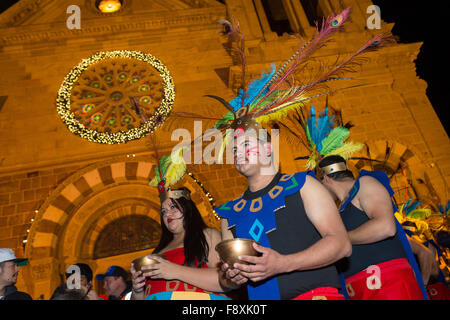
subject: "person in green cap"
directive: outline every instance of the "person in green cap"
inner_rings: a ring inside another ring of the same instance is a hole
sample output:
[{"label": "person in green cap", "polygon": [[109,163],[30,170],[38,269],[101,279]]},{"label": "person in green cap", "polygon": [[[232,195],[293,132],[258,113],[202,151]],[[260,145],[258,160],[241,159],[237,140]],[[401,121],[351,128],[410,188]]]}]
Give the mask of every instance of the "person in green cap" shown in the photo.
[{"label": "person in green cap", "polygon": [[19,271],[19,266],[25,265],[28,261],[28,259],[20,259],[16,258],[13,250],[8,248],[0,248],[0,300],[32,300],[31,296],[24,292],[18,291],[15,285],[16,284]]}]

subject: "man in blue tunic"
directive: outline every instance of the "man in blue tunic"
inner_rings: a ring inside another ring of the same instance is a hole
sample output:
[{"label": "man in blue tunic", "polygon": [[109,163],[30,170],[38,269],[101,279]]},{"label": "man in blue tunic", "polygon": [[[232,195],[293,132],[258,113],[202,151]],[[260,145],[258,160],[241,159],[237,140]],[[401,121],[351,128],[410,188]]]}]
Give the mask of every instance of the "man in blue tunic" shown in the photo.
[{"label": "man in blue tunic", "polygon": [[345,229],[335,204],[329,193],[315,178],[312,172],[300,172],[288,175],[277,172],[273,166],[271,142],[260,139],[249,131],[237,129],[235,135],[234,145],[235,163],[236,170],[247,178],[248,188],[243,195],[216,208],[216,212],[222,217],[221,224],[223,240],[235,237],[253,239],[260,244],[253,247],[262,255],[258,257],[241,256],[240,260],[250,263],[249,265],[238,263],[232,266],[224,264],[221,271],[237,286],[247,283],[249,299],[345,299],[338,291],[340,287],[338,272],[332,263],[351,254],[351,246]]},{"label": "man in blue tunic", "polygon": [[344,276],[348,294],[351,300],[404,300],[408,299],[419,300],[426,298],[426,296],[419,270],[413,270],[415,262],[414,257],[408,261],[408,253],[413,254],[401,227],[397,228],[398,223],[394,215],[396,209],[391,199],[393,192],[389,184],[389,179],[383,171],[370,171],[362,170],[355,180],[345,161],[341,156],[332,155],[322,159],[319,164],[323,176],[322,182],[334,197],[341,201],[340,210],[341,216],[349,235],[353,247],[351,257],[341,260],[338,265]]}]

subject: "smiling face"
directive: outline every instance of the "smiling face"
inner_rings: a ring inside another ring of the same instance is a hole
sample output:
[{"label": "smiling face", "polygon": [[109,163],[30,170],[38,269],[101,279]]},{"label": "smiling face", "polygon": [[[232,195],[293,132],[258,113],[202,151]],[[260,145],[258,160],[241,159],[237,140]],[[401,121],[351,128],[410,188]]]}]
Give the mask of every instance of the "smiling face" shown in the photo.
[{"label": "smiling face", "polygon": [[172,198],[168,198],[161,204],[161,213],[162,219],[164,223],[168,230],[172,233],[177,233],[185,231],[183,226],[184,218],[183,214],[178,208],[175,202],[176,200],[170,199]]},{"label": "smiling face", "polygon": [[256,175],[261,174],[263,167],[271,167],[271,146],[270,142],[258,140],[254,134],[242,134],[234,140],[234,145],[233,149],[234,157],[234,163],[237,170],[244,176],[249,177]]}]

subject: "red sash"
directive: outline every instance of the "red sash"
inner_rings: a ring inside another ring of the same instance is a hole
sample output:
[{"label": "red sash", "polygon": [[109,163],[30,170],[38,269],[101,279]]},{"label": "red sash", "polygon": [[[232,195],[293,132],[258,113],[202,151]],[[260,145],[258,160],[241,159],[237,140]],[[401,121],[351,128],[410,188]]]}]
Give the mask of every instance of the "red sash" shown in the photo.
[{"label": "red sash", "polygon": [[350,300],[423,300],[423,296],[412,269],[407,259],[402,258],[388,261],[373,265],[362,271],[345,279],[346,287]]},{"label": "red sash", "polygon": [[431,300],[450,300],[450,290],[444,283],[440,282],[436,282],[436,283],[428,285],[427,284],[427,288]]},{"label": "red sash", "polygon": [[302,294],[292,299],[293,300],[345,300],[345,297],[341,294],[340,294],[336,288],[332,287],[320,287],[318,288],[317,288]]},{"label": "red sash", "polygon": [[[145,286],[145,297],[155,293],[167,291],[185,291],[202,292],[206,292],[201,289],[181,281],[177,280],[173,280],[169,281],[165,280],[157,280],[147,279]],[[163,253],[167,260],[177,264],[182,265],[185,259],[184,254],[184,248],[177,248]],[[203,268],[207,268],[207,264],[200,267]]]}]

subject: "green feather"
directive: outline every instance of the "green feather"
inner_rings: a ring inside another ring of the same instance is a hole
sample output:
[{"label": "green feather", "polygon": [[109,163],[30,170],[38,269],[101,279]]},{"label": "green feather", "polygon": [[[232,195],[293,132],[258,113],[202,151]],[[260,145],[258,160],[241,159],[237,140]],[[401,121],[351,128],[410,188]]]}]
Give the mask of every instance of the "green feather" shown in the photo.
[{"label": "green feather", "polygon": [[159,162],[159,166],[155,166],[155,173],[156,173],[155,177],[151,180],[149,184],[152,186],[157,186],[158,184],[161,180],[161,174],[159,170],[160,167],[163,174],[164,173],[165,173],[167,168],[170,163],[171,159],[170,158],[171,155],[170,154],[161,158]]},{"label": "green feather", "polygon": [[215,130],[216,129],[221,125],[228,123],[229,121],[234,119],[234,116],[232,112],[229,112],[225,114],[222,120],[217,121],[214,126]]},{"label": "green feather", "polygon": [[321,155],[325,155],[330,153],[337,149],[338,148],[344,145],[344,141],[348,138],[349,134],[350,133],[348,129],[344,127],[335,127],[329,134],[322,142],[322,148],[320,152]]},{"label": "green feather", "polygon": [[315,145],[314,142],[313,142],[309,131],[309,127],[306,121],[305,124],[305,128],[306,126],[305,130],[307,139],[311,146],[312,147],[316,146]]},{"label": "green feather", "polygon": [[429,209],[415,209],[407,214],[407,217],[411,219],[424,219],[428,218],[431,214],[431,210]]}]

